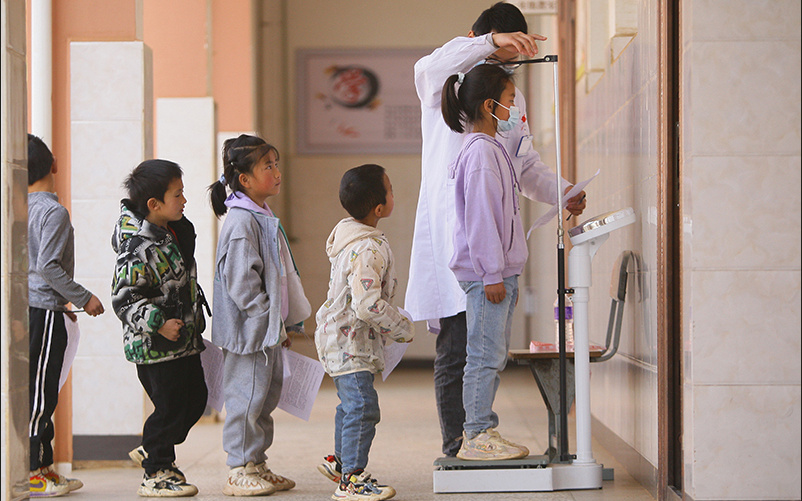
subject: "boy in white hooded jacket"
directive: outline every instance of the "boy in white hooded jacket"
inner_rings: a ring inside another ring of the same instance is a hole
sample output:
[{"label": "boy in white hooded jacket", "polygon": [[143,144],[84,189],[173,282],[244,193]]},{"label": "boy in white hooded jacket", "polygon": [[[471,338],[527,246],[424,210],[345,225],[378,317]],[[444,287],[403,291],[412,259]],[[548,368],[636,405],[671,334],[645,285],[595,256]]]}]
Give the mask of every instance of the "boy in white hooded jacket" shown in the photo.
[{"label": "boy in white hooded jacket", "polygon": [[335,454],[318,467],[322,474],[339,483],[333,498],[347,500],[369,499],[374,500],[388,499],[396,493],[392,487],[380,484],[365,471],[370,448],[380,416],[378,397],[373,385],[374,375],[384,370],[384,346],[387,337],[397,342],[411,342],[413,335],[413,323],[391,303],[397,288],[392,251],[384,234],[376,228],[378,221],[390,215],[394,205],[392,189],[389,179],[382,167],[369,164],[351,169],[343,176],[339,192],[341,204],[352,217],[341,220],[329,236],[326,249],[332,265],[327,301],[317,311],[315,340],[319,357],[326,371],[334,380],[341,403],[337,407],[335,419]]}]

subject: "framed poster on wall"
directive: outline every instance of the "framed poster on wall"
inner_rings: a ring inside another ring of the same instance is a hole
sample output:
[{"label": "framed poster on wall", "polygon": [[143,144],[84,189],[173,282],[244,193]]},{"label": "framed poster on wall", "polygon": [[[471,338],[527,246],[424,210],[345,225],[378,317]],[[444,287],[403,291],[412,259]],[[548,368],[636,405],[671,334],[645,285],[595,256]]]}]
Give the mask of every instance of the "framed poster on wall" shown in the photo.
[{"label": "framed poster on wall", "polygon": [[355,154],[370,153],[393,154],[419,154],[421,149],[420,104],[414,86],[414,63],[431,51],[423,49],[298,49],[297,54],[297,150],[299,154]]}]

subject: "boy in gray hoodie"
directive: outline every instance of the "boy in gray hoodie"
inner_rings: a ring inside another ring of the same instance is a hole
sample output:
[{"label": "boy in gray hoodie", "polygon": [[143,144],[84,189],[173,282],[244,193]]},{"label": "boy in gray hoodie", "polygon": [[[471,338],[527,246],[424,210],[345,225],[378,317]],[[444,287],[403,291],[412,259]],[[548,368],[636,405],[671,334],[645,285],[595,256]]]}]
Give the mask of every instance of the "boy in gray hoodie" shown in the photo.
[{"label": "boy in gray hoodie", "polygon": [[66,306],[71,303],[93,317],[104,313],[104,307],[96,296],[73,280],[74,268],[74,232],[67,209],[59,203],[55,190],[56,160],[41,138],[28,134],[28,256],[30,372],[30,422],[29,427],[30,449],[30,497],[59,497],[83,486],[80,480],[66,478],[55,471],[52,444],[54,428],[51,418],[58,402],[59,382],[67,341],[65,317],[75,321],[76,315]]},{"label": "boy in gray hoodie", "polygon": [[414,333],[412,321],[391,304],[397,288],[393,254],[385,235],[376,228],[379,220],[390,216],[394,206],[392,187],[384,169],[377,165],[362,165],[346,172],[342,179],[339,192],[341,204],[351,216],[340,221],[329,236],[326,250],[332,265],[327,300],[317,312],[315,339],[319,357],[326,371],[334,380],[341,403],[337,407],[335,419],[335,454],[327,457],[318,468],[324,475],[339,483],[333,498],[338,500],[387,499],[395,495],[395,490],[387,485],[381,485],[365,471],[370,448],[380,416],[378,397],[373,385],[374,375],[384,370],[384,347],[387,338],[397,342],[411,342]]}]

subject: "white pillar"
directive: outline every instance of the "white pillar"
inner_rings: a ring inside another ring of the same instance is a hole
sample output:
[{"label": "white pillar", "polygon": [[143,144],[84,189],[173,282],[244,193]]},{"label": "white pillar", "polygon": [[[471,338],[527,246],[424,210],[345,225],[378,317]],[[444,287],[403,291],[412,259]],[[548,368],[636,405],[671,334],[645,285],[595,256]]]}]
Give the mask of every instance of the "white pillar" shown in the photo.
[{"label": "white pillar", "polygon": [[32,133],[42,138],[45,143],[52,145],[52,132],[52,0],[32,0],[31,5],[32,32],[31,37],[31,87]]}]

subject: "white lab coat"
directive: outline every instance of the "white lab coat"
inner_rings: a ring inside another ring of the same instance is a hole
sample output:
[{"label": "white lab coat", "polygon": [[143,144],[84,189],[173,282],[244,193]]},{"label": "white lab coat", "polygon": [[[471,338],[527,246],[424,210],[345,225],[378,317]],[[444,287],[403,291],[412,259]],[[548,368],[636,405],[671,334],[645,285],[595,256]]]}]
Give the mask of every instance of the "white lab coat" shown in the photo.
[{"label": "white lab coat", "polygon": [[[415,86],[421,105],[422,153],[420,190],[413,239],[409,277],[404,307],[415,320],[428,320],[431,328],[440,324],[438,320],[465,311],[465,296],[448,264],[453,252],[453,232],[455,215],[453,186],[448,183],[448,167],[455,159],[461,147],[464,135],[453,132],[446,124],[441,113],[441,101],[442,87],[449,76],[460,72],[467,73],[475,65],[497,50],[492,41],[491,34],[478,37],[457,37],[415,63]],[[522,194],[528,198],[551,204],[557,204],[556,174],[540,160],[540,156],[531,146],[531,137],[526,119],[526,102],[520,90],[516,88],[515,105],[521,110],[522,122],[509,132],[497,134],[497,138],[504,146],[510,155],[520,183]],[[518,152],[523,141],[529,152]],[[562,189],[572,184],[563,179]]]}]

